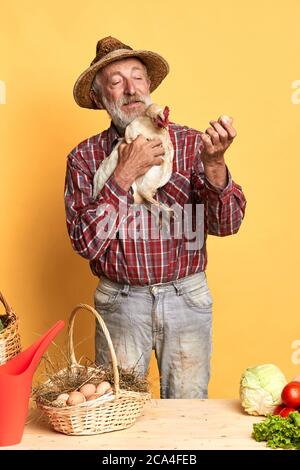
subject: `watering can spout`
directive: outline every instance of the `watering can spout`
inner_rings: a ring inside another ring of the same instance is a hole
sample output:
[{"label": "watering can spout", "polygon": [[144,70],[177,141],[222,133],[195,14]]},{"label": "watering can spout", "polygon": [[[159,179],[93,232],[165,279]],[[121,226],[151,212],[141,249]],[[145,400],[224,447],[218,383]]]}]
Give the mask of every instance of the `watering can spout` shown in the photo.
[{"label": "watering can spout", "polygon": [[64,321],[59,321],[40,338],[28,348],[0,367],[0,446],[7,446],[19,443],[22,438],[27,414],[33,375],[42,356],[51,342],[64,326]]}]

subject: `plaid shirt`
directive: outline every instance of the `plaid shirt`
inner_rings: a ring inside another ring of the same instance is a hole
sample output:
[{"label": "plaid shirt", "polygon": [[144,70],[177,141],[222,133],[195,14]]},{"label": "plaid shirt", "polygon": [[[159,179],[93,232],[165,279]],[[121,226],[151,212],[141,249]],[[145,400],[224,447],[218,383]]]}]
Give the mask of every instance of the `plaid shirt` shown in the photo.
[{"label": "plaid shirt", "polygon": [[[243,219],[246,203],[241,187],[232,181],[231,176],[227,168],[228,183],[224,190],[216,189],[205,177],[203,165],[200,157],[202,146],[200,131],[172,123],[169,126],[169,132],[174,148],[173,173],[167,184],[157,190],[156,199],[168,206],[184,207],[188,203],[192,208],[197,204],[203,204],[204,212],[204,244],[192,249],[186,245],[187,237],[163,236],[159,233],[158,237],[151,237],[152,221],[150,212],[146,210],[134,215],[130,210],[141,206],[134,205],[132,188],[128,193],[118,186],[113,175],[108,179],[96,199],[92,198],[94,174],[104,158],[109,155],[120,138],[113,124],[106,130],[82,142],[68,155],[65,185],[65,202],[68,231],[72,245],[76,252],[90,261],[91,271],[97,276],[104,275],[114,281],[134,285],[144,285],[169,282],[205,270],[207,262],[206,246],[205,242],[207,235],[226,236],[237,232]],[[131,236],[138,231],[141,236]],[[194,225],[195,212],[191,216]],[[177,222],[172,220],[171,225]]]}]

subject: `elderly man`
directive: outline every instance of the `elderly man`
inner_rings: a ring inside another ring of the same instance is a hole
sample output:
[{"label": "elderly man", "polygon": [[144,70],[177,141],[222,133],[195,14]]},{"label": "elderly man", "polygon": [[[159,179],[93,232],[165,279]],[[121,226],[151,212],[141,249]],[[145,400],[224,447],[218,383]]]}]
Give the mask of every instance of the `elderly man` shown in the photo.
[{"label": "elderly man", "polygon": [[[145,112],[146,106],[151,100],[150,95],[170,71],[167,63],[158,53],[142,50],[134,50],[111,36],[98,41],[96,56],[89,68],[80,75],[74,87],[74,98],[80,106],[93,109],[106,109],[112,121],[108,129],[80,143],[68,156],[65,191],[67,226],[72,245],[76,252],[90,261],[91,270],[100,280],[95,292],[95,306],[102,316],[109,330],[119,363],[122,367],[136,367],[143,375],[147,372],[152,350],[155,351],[160,374],[161,398],[206,398],[210,373],[212,300],[205,273],[207,258],[205,242],[207,235],[226,236],[237,232],[243,219],[246,203],[241,187],[233,182],[224,160],[224,154],[237,134],[231,122],[223,120],[210,121],[211,126],[203,133],[185,126],[169,123],[168,130],[174,149],[173,172],[168,182],[156,192],[155,198],[167,207],[203,206],[203,244],[186,244],[186,234],[174,237],[175,219],[171,217],[169,236],[153,235],[151,212],[140,211],[138,223],[143,225],[143,236],[121,236],[121,231],[129,218],[123,214],[134,206],[132,186],[136,178],[146,173],[152,166],[161,164],[164,150],[159,139],[146,140],[141,134],[130,144],[122,143],[118,150],[118,163],[113,173],[107,180],[97,196],[93,198],[93,177],[104,159],[108,157],[124,134],[127,125]],[[110,358],[101,329],[96,325],[96,362],[108,363]],[[134,223],[136,213],[132,212],[130,226],[138,230]],[[194,224],[195,212],[189,212],[189,224]],[[109,230],[102,230],[108,224]]]}]

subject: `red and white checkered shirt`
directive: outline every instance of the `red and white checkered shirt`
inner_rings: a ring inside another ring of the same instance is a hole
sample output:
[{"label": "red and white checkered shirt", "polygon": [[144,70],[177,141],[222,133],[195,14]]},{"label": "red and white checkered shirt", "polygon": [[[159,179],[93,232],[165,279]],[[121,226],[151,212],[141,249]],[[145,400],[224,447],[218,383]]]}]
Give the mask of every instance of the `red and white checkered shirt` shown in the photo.
[{"label": "red and white checkered shirt", "polygon": [[101,162],[109,155],[120,138],[113,124],[106,130],[82,142],[68,155],[65,186],[65,202],[68,231],[72,245],[76,252],[90,261],[91,270],[97,276],[104,275],[114,281],[134,285],[145,285],[169,282],[205,270],[207,261],[206,246],[205,242],[207,235],[226,236],[237,232],[243,219],[246,203],[242,188],[233,181],[227,169],[228,183],[224,190],[216,189],[205,177],[203,165],[200,157],[202,148],[201,133],[195,129],[170,123],[169,132],[174,148],[173,173],[167,184],[157,190],[155,198],[168,206],[185,207],[188,203],[192,208],[197,204],[203,204],[204,212],[204,242],[202,247],[192,247],[186,243],[186,236],[162,236],[160,232],[156,238],[152,236],[151,213],[145,209],[139,214],[129,216],[126,209],[138,208],[134,205],[132,189],[128,193],[118,186],[113,175],[108,179],[96,199],[93,199],[93,177]]}]

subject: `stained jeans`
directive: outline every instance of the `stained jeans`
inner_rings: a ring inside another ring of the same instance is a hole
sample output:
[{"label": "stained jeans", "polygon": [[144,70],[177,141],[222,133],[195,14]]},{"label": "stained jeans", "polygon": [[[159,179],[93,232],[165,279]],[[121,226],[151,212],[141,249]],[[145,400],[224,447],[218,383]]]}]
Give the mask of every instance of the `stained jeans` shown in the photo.
[{"label": "stained jeans", "polygon": [[[141,374],[146,374],[149,364],[152,350],[154,349],[159,369],[161,398],[207,398],[207,389],[210,373],[212,306],[212,297],[208,287],[205,273],[201,272],[170,283],[156,284],[149,286],[132,286],[119,284],[102,277],[95,291],[95,307],[102,317],[110,333],[119,365],[125,368],[134,367]],[[96,362],[100,364],[107,364],[111,362],[108,346],[101,329],[96,322]]]}]

